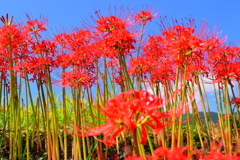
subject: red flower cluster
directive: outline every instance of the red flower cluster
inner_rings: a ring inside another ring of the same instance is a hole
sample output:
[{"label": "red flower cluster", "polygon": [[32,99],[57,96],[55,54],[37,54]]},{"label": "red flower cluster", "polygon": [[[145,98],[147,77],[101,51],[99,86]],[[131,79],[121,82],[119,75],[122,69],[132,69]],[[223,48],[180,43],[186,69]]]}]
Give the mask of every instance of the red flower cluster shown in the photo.
[{"label": "red flower cluster", "polygon": [[48,41],[32,38],[35,36],[40,38],[40,32],[47,30],[43,26],[43,22],[38,22],[38,20],[35,20],[27,22],[26,26],[14,25],[15,24],[7,25],[3,25],[0,29],[0,49],[1,59],[2,63],[7,67],[2,67],[2,71],[6,73],[5,69],[11,70],[13,74],[20,74],[24,79],[26,73],[33,76],[32,80],[39,79],[44,82],[46,73],[45,72],[47,67],[51,72],[52,67],[54,67],[53,58],[55,52],[56,47],[53,41]]},{"label": "red flower cluster", "polygon": [[59,53],[56,57],[56,64],[64,69],[71,68],[70,71],[65,71],[67,72],[62,73],[61,78],[62,87],[66,87],[69,86],[74,88],[78,88],[82,87],[87,88],[94,84],[96,80],[95,70],[96,70],[94,63],[97,61],[97,56],[96,58],[92,48],[93,46],[93,38],[94,36],[90,31],[86,30],[81,30],[81,29],[69,34],[63,33],[55,36],[55,40],[56,42],[59,46]]},{"label": "red flower cluster", "polygon": [[226,79],[235,80],[239,81],[240,79],[240,56],[240,48],[238,47],[237,47],[222,46],[217,48],[210,53],[209,54],[208,58],[208,62],[212,69],[212,71],[218,81],[220,82]]},{"label": "red flower cluster", "polygon": [[102,55],[106,58],[118,58],[119,55],[124,56],[128,54],[130,54],[131,50],[135,48],[134,45],[136,41],[134,35],[127,30],[130,26],[125,22],[121,19],[114,16],[106,17],[102,16],[101,19],[97,20],[97,26],[96,28],[98,32],[99,32],[101,36],[103,33],[103,37],[100,36],[96,47],[101,49],[103,51],[107,51],[103,54]]},{"label": "red flower cluster", "polygon": [[95,81],[95,79],[94,75],[87,73],[87,71],[79,69],[74,72],[74,70],[71,70],[67,72],[64,72],[62,75],[62,83],[63,87],[69,86],[77,89],[78,88],[82,87],[86,88],[91,87],[91,83],[92,85]]},{"label": "red flower cluster", "polygon": [[211,37],[205,24],[198,33],[193,25],[186,26],[178,25],[173,26],[163,30],[161,34],[162,35],[150,36],[144,47],[142,56],[137,58],[136,61],[132,59],[129,64],[131,67],[129,68],[130,74],[137,69],[135,68],[142,69],[140,73],[142,77],[148,77],[152,83],[156,83],[168,81],[175,80],[177,67],[179,67],[180,76],[184,71],[184,66],[187,67],[186,73],[187,80],[191,81],[194,80],[195,76],[202,74],[205,76],[212,75],[218,82],[222,83],[223,79],[229,78],[230,80],[234,80],[239,81],[240,73],[240,65],[239,61],[240,57],[239,53],[240,53],[239,47],[232,47],[222,46],[224,39],[218,39],[213,33]]}]

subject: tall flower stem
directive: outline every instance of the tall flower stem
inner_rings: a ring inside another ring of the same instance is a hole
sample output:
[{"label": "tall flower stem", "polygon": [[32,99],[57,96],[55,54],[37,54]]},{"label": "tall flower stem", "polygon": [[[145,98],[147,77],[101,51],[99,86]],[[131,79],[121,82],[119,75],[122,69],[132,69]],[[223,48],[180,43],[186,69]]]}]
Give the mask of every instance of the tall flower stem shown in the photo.
[{"label": "tall flower stem", "polygon": [[[67,118],[66,114],[67,110],[66,105],[66,90],[64,86],[62,89],[62,100],[63,114],[63,118],[64,128],[68,127],[66,126],[67,124],[66,122]],[[68,131],[64,130],[64,160],[67,160],[68,155],[67,152],[68,151],[67,146],[67,132]],[[64,74],[65,70],[66,69],[62,68],[62,74]]]},{"label": "tall flower stem", "polygon": [[[27,79],[25,79],[25,84],[26,88],[25,86],[26,91],[25,89],[26,95],[26,147],[27,151],[26,152],[27,160],[30,160],[30,156],[29,143],[29,115],[28,100],[28,86]],[[26,73],[25,74],[26,76]]]},{"label": "tall flower stem", "polygon": [[197,85],[199,94],[200,95],[200,99],[202,106],[203,111],[204,113],[204,117],[207,129],[208,136],[212,135],[210,134],[210,130],[208,122],[207,114],[204,101],[203,95],[200,82],[199,78],[200,77],[196,78]]},{"label": "tall flower stem", "polygon": [[16,148],[16,144],[17,144],[16,140],[18,137],[17,132],[17,128],[18,128],[16,119],[18,116],[18,104],[17,85],[17,78],[15,74],[13,69],[14,65],[13,58],[12,47],[11,43],[11,39],[9,36],[8,53],[9,68],[10,76],[10,126],[9,130],[11,131],[13,129],[14,133],[10,132],[9,140],[10,144],[10,151],[9,158],[15,160],[16,160],[17,151]]},{"label": "tall flower stem", "polygon": [[[185,104],[186,99],[187,95],[187,82],[186,78],[187,72],[188,60],[188,56],[186,56],[186,58],[184,66],[183,78],[182,83],[183,83],[183,87],[181,89],[181,103]],[[182,127],[182,113],[179,118],[180,119],[179,123],[178,138],[178,142],[177,147],[178,147],[182,146],[182,141],[184,140],[180,137],[184,136],[181,134],[183,134]]]},{"label": "tall flower stem", "polygon": [[[175,139],[175,135],[176,133],[175,134],[176,130],[175,132],[176,128],[175,120],[176,122],[175,118],[176,119],[175,113],[176,114],[177,99],[177,95],[179,94],[175,93],[173,104],[173,110],[174,114],[172,120],[173,124],[172,122],[172,135],[171,139],[172,138],[171,146],[172,150],[175,146],[176,148]],[[179,72],[179,66],[177,66],[176,74],[175,83],[175,92],[177,92],[178,88]]]}]

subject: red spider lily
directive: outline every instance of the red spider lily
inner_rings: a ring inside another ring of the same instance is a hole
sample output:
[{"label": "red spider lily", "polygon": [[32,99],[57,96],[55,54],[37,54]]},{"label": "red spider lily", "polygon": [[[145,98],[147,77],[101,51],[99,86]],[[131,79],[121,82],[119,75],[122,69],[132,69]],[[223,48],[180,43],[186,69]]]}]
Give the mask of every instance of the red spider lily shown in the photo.
[{"label": "red spider lily", "polygon": [[[199,32],[195,32],[195,28],[192,24],[188,27],[176,25],[167,29],[163,30],[162,35],[156,36],[151,36],[146,43],[144,50],[144,57],[147,62],[149,62],[149,70],[151,82],[163,82],[167,80],[174,80],[175,76],[176,66],[187,66],[186,74],[187,80],[192,80],[196,76],[200,74],[208,75],[210,72],[209,67],[206,61],[207,52],[211,52],[211,53],[215,50],[222,44],[223,40],[217,39],[214,35],[210,37],[206,27],[203,26]],[[239,66],[235,64],[230,67],[236,70],[234,74],[235,79],[240,73],[237,68]],[[179,72],[183,72],[182,68]]]},{"label": "red spider lily", "polygon": [[[1,66],[1,71],[3,75],[2,77],[3,79],[7,79],[7,73],[9,70],[12,74],[16,75],[17,74],[15,68],[17,64],[22,62],[31,57],[31,53],[32,53],[30,49],[31,40],[32,40],[29,35],[30,34],[26,32],[23,27],[19,25],[19,26],[13,24],[9,25],[5,25],[0,28],[0,46]],[[18,71],[21,72],[21,69]]]},{"label": "red spider lily", "polygon": [[232,103],[230,104],[236,104],[237,107],[240,108],[240,98],[238,97],[235,98],[233,97],[230,102]]},{"label": "red spider lily", "polygon": [[70,65],[75,66],[81,66],[81,68],[94,68],[93,64],[97,59],[97,58],[94,53],[94,50],[92,45],[93,35],[90,31],[84,30],[78,30],[70,34],[60,34],[56,36],[55,37],[56,43],[60,45],[60,48],[59,55],[57,55],[57,59],[56,63],[65,68],[69,67]]},{"label": "red spider lily", "polygon": [[120,18],[115,17],[115,16],[106,17],[102,16],[100,20],[97,20],[98,27],[97,25],[96,29],[100,32],[105,32],[110,33],[114,31],[122,30],[126,29],[127,25],[126,22],[125,22]]},{"label": "red spider lily", "polygon": [[114,76],[114,82],[123,87],[125,87],[124,82],[124,76],[120,76],[122,75],[118,76]]},{"label": "red spider lily", "polygon": [[103,140],[97,140],[104,142],[108,146],[114,145],[116,136],[118,136],[123,130],[130,131],[132,134],[138,127],[141,131],[141,143],[144,144],[146,143],[147,133],[147,128],[151,128],[157,134],[161,133],[162,129],[169,123],[163,123],[164,118],[168,118],[173,115],[167,112],[162,113],[157,110],[163,106],[163,100],[157,96],[153,95],[146,91],[142,91],[130,90],[131,91],[121,93],[115,97],[110,99],[102,110],[103,114],[107,117],[107,123],[103,125],[97,126],[96,128],[92,128],[88,126],[76,129],[81,133],[79,134],[73,134],[82,137],[91,136],[95,136],[101,134],[105,135],[104,136]]},{"label": "red spider lily", "polygon": [[135,15],[134,15],[136,22],[143,22],[141,23],[146,24],[149,20],[151,22],[153,18],[153,17],[152,13],[147,11],[142,10],[140,11]]},{"label": "red spider lily", "polygon": [[36,19],[34,20],[28,21],[26,26],[25,27],[26,30],[32,34],[36,34],[37,36],[41,37],[40,32],[48,30],[46,28],[46,26],[47,24],[43,22],[39,21]]},{"label": "red spider lily", "polygon": [[39,38],[40,34],[40,31],[45,30],[43,23],[36,20],[30,21],[27,25],[23,27],[19,25],[11,25],[7,27],[5,26],[1,27],[0,32],[0,53],[6,57],[6,65],[12,61],[14,71],[13,74],[20,74],[21,78],[26,78],[25,73],[33,75],[32,80],[38,79],[42,81],[45,81],[44,69],[48,69],[49,72],[54,68],[53,59],[54,54],[56,49],[55,43],[52,41],[47,41],[33,42],[33,38],[29,35],[34,34],[32,29],[36,30],[36,34]]},{"label": "red spider lily", "polygon": [[18,25],[13,25],[9,26],[2,26],[0,29],[0,51],[2,55],[3,56],[8,57],[10,56],[8,54],[10,49],[12,56],[12,58],[15,62],[16,61],[25,54],[28,54],[28,50],[25,48],[28,48],[30,38],[29,38],[28,34],[26,34],[22,28],[17,26]]},{"label": "red spider lily", "polygon": [[93,37],[93,35],[90,31],[86,30],[81,30],[81,29],[68,35],[65,35],[65,38],[68,42],[68,44],[72,51],[76,51],[79,48],[83,46],[88,46],[90,43]]},{"label": "red spider lily", "polygon": [[[119,61],[115,60],[111,60],[107,62],[107,67],[112,69],[112,75],[115,77],[116,74],[120,74],[123,70],[123,69],[121,66],[120,68]],[[123,79],[125,77],[121,77],[121,76],[122,75],[117,75],[120,76],[119,78]]]},{"label": "red spider lily", "polygon": [[55,36],[55,40],[59,50],[58,51],[59,54],[56,56],[56,60],[55,62],[56,66],[61,67],[66,70],[68,67],[72,67],[72,69],[61,74],[58,73],[57,76],[61,77],[62,80],[54,80],[54,84],[55,84],[60,87],[69,87],[69,86],[77,89],[78,88],[82,87],[86,88],[91,87],[94,82],[96,81],[95,70],[96,70],[95,65],[94,67],[96,61],[98,60],[98,56],[95,56],[95,51],[93,47],[93,36],[94,36],[91,31],[85,30],[79,29],[81,30],[76,30],[69,34],[63,33]]},{"label": "red spider lily", "polygon": [[208,155],[204,156],[203,160],[240,160],[240,156],[234,155],[232,155],[224,154],[218,151],[214,152],[215,151],[211,151]]},{"label": "red spider lily", "polygon": [[76,70],[78,69],[72,69],[71,71],[65,72],[62,74],[62,86],[64,87],[68,87],[68,86],[78,89],[76,88],[82,87],[86,88],[91,87],[91,86],[95,81],[95,77],[94,75],[90,73],[85,70],[80,70],[82,69]]},{"label": "red spider lily", "polygon": [[228,160],[226,159],[233,160],[240,160],[240,156],[238,155],[234,155],[224,154],[220,152],[221,149],[223,145],[222,139],[220,142],[218,142],[214,139],[211,145],[210,146],[210,151],[207,155],[203,156],[203,160],[210,160],[208,159],[215,160]]},{"label": "red spider lily", "polygon": [[129,65],[131,66],[128,69],[129,74],[132,75],[139,73],[143,74],[148,72],[150,67],[149,66],[148,62],[149,64],[149,62],[147,58],[137,57],[139,58],[134,58],[130,59]]},{"label": "red spider lily", "polygon": [[142,57],[145,62],[142,64],[146,64],[147,68],[145,68],[145,71],[147,71],[150,77],[150,82],[152,83],[156,83],[160,82],[164,83],[167,80],[173,80],[175,76],[175,62],[174,64],[175,59],[170,55],[168,54],[165,41],[163,37],[161,36],[151,36],[146,43],[145,47],[144,48],[144,57]]},{"label": "red spider lily", "polygon": [[118,61],[116,60],[111,60],[107,62],[107,67],[110,68],[116,67],[119,68],[120,66]]},{"label": "red spider lily", "polygon": [[161,82],[162,83],[164,84],[167,80],[168,81],[174,80],[175,73],[176,75],[174,68],[172,67],[174,67],[171,63],[170,61],[165,61],[165,62],[159,65],[156,64],[158,63],[153,63],[150,69],[150,81],[152,84]]},{"label": "red spider lily", "polygon": [[216,49],[221,46],[224,42],[224,39],[219,39],[215,37],[209,37],[211,38],[207,38],[206,41],[205,39],[201,45],[202,45],[202,46],[205,50],[210,52],[214,50],[215,49]]},{"label": "red spider lily", "polygon": [[127,156],[129,157],[125,158],[125,160],[144,160],[144,158],[143,157],[133,156]]},{"label": "red spider lily", "polygon": [[56,67],[55,62],[54,64],[54,59],[51,57],[28,57],[30,58],[23,60],[25,61],[19,61],[14,68],[17,73],[23,78],[27,78],[25,76],[25,74],[28,74],[32,76],[29,80],[34,81],[34,80],[38,80],[43,83],[45,83],[46,78],[46,74],[51,73]]},{"label": "red spider lily", "polygon": [[167,48],[164,37],[160,36],[150,36],[144,48],[144,55],[148,57],[153,57],[157,59],[163,57],[161,56],[171,57],[168,55],[164,54],[164,53]]},{"label": "red spider lily", "polygon": [[42,40],[44,41],[36,42],[31,42],[31,49],[33,50],[27,50],[28,52],[28,54],[24,56],[22,56],[16,64],[14,68],[20,75],[22,78],[26,78],[25,75],[26,73],[32,75],[32,78],[28,79],[31,80],[40,80],[41,82],[45,82],[46,76],[46,72],[51,72],[56,68],[54,55],[55,55],[56,50],[56,46],[54,42],[52,41],[48,41]]},{"label": "red spider lily", "polygon": [[44,56],[42,55],[47,56],[54,57],[56,52],[56,45],[54,41],[50,41],[44,40],[42,41],[37,43],[33,43],[32,46],[33,53],[37,55],[40,54],[38,55]]},{"label": "red spider lily", "polygon": [[240,59],[240,49],[239,47],[235,47],[223,46],[216,49],[212,52],[208,54],[208,62],[209,64],[212,68],[214,74],[217,80],[221,82],[224,79],[228,79],[226,78],[232,79],[239,80],[239,75],[240,71],[239,67],[240,65],[239,61]]},{"label": "red spider lily", "polygon": [[25,75],[25,73],[32,75],[32,78],[28,79],[32,81],[36,80],[40,80],[43,84],[45,82],[46,78],[46,70],[47,68],[48,72],[52,72],[53,69],[56,68],[54,61],[55,60],[51,57],[28,57],[30,58],[23,60],[25,61],[19,61],[14,68],[20,75],[22,78],[26,78]]},{"label": "red spider lily", "polygon": [[124,56],[130,54],[131,50],[135,49],[134,44],[136,43],[135,36],[137,34],[129,33],[131,32],[126,29],[131,26],[128,22],[129,20],[125,20],[112,16],[107,17],[99,15],[97,16],[101,18],[95,22],[97,22],[97,26],[95,28],[99,32],[95,33],[94,32],[95,36],[96,42],[94,42],[92,47],[97,54],[94,55],[99,56],[101,56],[105,58],[117,58],[120,56],[118,55]]},{"label": "red spider lily", "polygon": [[154,149],[154,153],[153,156],[149,156],[149,159],[152,160],[158,160],[160,157],[160,159],[164,157],[168,160],[188,160],[192,158],[190,157],[194,154],[198,154],[201,155],[203,154],[199,151],[193,151],[189,153],[188,154],[187,156],[184,152],[190,147],[178,148],[174,148],[169,150],[165,148],[161,147],[160,147],[155,150]]},{"label": "red spider lily", "polygon": [[134,38],[134,34],[133,34],[126,30],[117,30],[119,31],[115,31],[110,35],[112,36],[104,37],[100,37],[100,41],[99,39],[98,41],[93,43],[91,47],[93,49],[92,52],[94,53],[95,57],[114,58],[118,58],[120,55],[123,56],[129,55],[134,48],[135,48],[134,45],[136,42],[136,40]]},{"label": "red spider lily", "polygon": [[163,33],[163,34],[165,37],[166,42],[169,53],[167,53],[171,55],[175,58],[175,62],[176,62],[180,65],[184,64],[186,60],[186,56],[191,57],[192,61],[194,58],[195,60],[204,58],[203,57],[202,53],[203,55],[202,49],[203,49],[201,45],[203,41],[203,40],[196,36],[194,33],[195,30],[193,28],[176,25],[176,26],[168,28],[168,30],[164,32]]},{"label": "red spider lily", "polygon": [[[60,45],[61,49],[62,49],[60,53],[64,52],[62,51],[69,53],[74,53],[78,54],[79,50],[82,50],[84,46],[85,47],[90,47],[89,46],[92,42],[94,34],[87,30],[83,30],[81,29],[79,30],[73,31],[73,32],[69,34],[63,33],[59,34],[54,37],[56,44]],[[87,50],[85,48],[83,49]]]},{"label": "red spider lily", "polygon": [[105,43],[108,48],[109,46],[109,49],[115,51],[117,56],[117,53],[123,53],[125,54],[130,53],[130,50],[134,49],[134,45],[133,44],[137,41],[134,38],[133,34],[126,30],[117,30],[112,33],[112,36],[109,37],[105,39]]},{"label": "red spider lily", "polygon": [[56,56],[56,61],[55,61],[58,66],[60,66],[65,69],[71,65],[72,64],[71,61],[71,54],[61,54]]},{"label": "red spider lily", "polygon": [[55,35],[54,40],[54,42],[58,45],[60,45],[62,50],[70,48],[66,45],[68,45],[68,39],[65,37],[69,36],[65,33],[60,33],[62,34]]}]

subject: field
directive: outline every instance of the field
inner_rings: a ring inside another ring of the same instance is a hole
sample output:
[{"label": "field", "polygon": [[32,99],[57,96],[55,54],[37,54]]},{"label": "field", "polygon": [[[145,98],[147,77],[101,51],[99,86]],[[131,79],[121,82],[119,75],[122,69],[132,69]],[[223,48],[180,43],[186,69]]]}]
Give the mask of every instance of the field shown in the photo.
[{"label": "field", "polygon": [[[102,16],[100,12],[96,12],[90,19],[77,28],[52,35],[46,35],[48,20],[43,17],[35,19],[28,16],[28,21],[23,23],[15,23],[14,19],[8,15],[1,17],[0,34],[0,74],[1,78],[0,93],[1,104],[0,109],[0,158],[7,160],[28,160],[32,159],[41,160],[58,160],[62,159],[87,160],[123,159],[128,160],[185,160],[189,159],[204,160],[220,160],[227,159],[240,160],[240,115],[239,111],[240,103],[240,47],[232,45],[226,45],[226,39],[215,30],[208,27],[207,22],[203,22],[202,27],[196,27],[194,19],[190,18],[170,21],[165,17],[159,17],[154,11],[142,10],[136,13],[125,13],[119,16],[115,15]],[[155,18],[160,18],[157,33],[150,35],[146,34],[147,26]],[[211,94],[207,91],[212,87]],[[217,109],[217,113],[211,111]]]}]

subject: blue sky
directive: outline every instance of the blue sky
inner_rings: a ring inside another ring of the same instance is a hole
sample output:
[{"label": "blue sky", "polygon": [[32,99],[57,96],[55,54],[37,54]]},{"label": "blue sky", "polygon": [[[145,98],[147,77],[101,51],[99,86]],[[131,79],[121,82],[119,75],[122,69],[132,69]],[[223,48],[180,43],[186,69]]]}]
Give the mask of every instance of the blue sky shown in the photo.
[{"label": "blue sky", "polygon": [[[80,27],[82,19],[86,19],[90,20],[90,14],[94,14],[94,10],[100,10],[103,15],[107,15],[109,6],[114,7],[115,5],[118,9],[121,6],[130,8],[134,8],[135,12],[142,10],[146,4],[150,7],[154,7],[154,11],[163,16],[167,16],[170,20],[172,17],[178,19],[188,17],[190,16],[196,20],[197,27],[204,20],[208,20],[210,26],[214,27],[216,24],[219,28],[219,31],[222,31],[223,36],[227,35],[228,39],[228,42],[235,42],[237,45],[240,44],[240,15],[239,11],[240,1],[238,0],[168,0],[95,0],[6,0],[2,0],[0,4],[0,16],[9,13],[10,16],[14,16],[14,20],[26,22],[26,13],[32,15],[33,18],[39,18],[41,14],[49,19],[48,31],[56,32],[56,29],[63,27],[69,28],[76,27]],[[158,30],[156,23],[159,19],[157,17],[153,23],[148,27],[152,30]]]},{"label": "blue sky", "polygon": [[[99,0],[6,0],[2,0],[0,7],[0,15],[4,15],[7,13],[14,16],[15,20],[26,21],[25,13],[31,14],[35,18],[39,18],[40,15],[45,15],[49,20],[49,25],[48,29],[56,30],[54,28],[67,27],[75,27],[80,26],[80,22],[82,18],[90,19],[88,14],[94,13],[94,9],[100,9],[103,14],[107,14],[109,6],[122,6],[131,8],[136,6],[135,10],[138,11],[142,9],[144,5],[148,4],[151,8],[152,5],[158,13],[162,15],[165,15],[169,18],[173,17],[180,18],[188,17],[190,15],[196,19],[198,25],[203,19],[207,19],[212,27],[213,26],[218,25],[221,32],[222,30],[223,35],[227,35],[230,42],[240,42],[240,30],[240,15],[239,11],[240,1],[238,0],[169,0]],[[156,25],[152,24],[151,25],[152,28],[156,27],[158,29]]]}]

